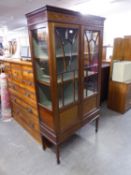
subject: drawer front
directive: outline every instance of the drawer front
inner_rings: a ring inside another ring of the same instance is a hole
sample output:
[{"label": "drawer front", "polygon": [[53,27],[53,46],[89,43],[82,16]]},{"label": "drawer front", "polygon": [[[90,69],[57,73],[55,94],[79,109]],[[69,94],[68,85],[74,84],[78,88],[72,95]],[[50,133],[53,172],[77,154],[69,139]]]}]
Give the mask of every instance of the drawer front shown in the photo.
[{"label": "drawer front", "polygon": [[22,70],[23,78],[29,80],[31,79],[32,81],[33,77],[33,71],[32,67],[28,66],[22,66]]},{"label": "drawer front", "polygon": [[22,93],[22,88],[18,85],[14,83],[10,82],[8,82],[8,86],[10,90],[11,89],[15,91],[20,94]]},{"label": "drawer front", "polygon": [[28,86],[26,87],[29,88],[34,88],[34,82],[33,71],[32,67],[28,66],[22,66],[22,71],[23,81],[22,81],[24,85]]},{"label": "drawer front", "polygon": [[12,74],[12,79],[17,82],[20,82],[21,84],[22,78],[22,73],[21,66],[16,64],[11,64]]},{"label": "drawer front", "polygon": [[27,98],[28,100],[32,100],[36,101],[36,98],[35,93],[32,92],[26,89],[23,89],[23,93],[22,91],[24,98]]},{"label": "drawer front", "polygon": [[8,80],[12,79],[11,68],[11,67],[10,63],[4,63],[5,68],[4,66],[5,72],[7,75]]},{"label": "drawer front", "polygon": [[26,88],[32,91],[35,91],[34,80],[32,79],[33,80],[29,79],[31,80],[27,80],[23,78],[22,83]]},{"label": "drawer front", "polygon": [[14,103],[12,104],[13,108],[13,115],[15,118],[19,118],[30,128],[34,130],[39,131],[39,122],[37,118],[31,116],[26,114],[25,111],[21,108],[22,107]]},{"label": "drawer front", "polygon": [[12,102],[17,104],[21,106],[23,110],[24,112],[25,110],[25,114],[26,112],[28,116],[29,115],[33,116],[38,117],[38,113],[36,109],[36,108],[33,107],[28,104],[27,104],[17,97],[13,95],[11,95],[11,100]]},{"label": "drawer front", "polygon": [[35,107],[35,109],[37,109],[37,105],[35,93],[30,91],[26,89],[23,89],[22,94],[23,100],[29,104],[30,105]]},{"label": "drawer front", "polygon": [[8,85],[10,93],[13,95],[13,94],[21,99],[27,103],[32,106],[36,109],[37,109],[37,105],[35,93],[28,90],[14,83],[8,82]]},{"label": "drawer front", "polygon": [[4,63],[4,67],[6,72],[9,72],[7,71],[11,70],[11,66],[10,63]]}]

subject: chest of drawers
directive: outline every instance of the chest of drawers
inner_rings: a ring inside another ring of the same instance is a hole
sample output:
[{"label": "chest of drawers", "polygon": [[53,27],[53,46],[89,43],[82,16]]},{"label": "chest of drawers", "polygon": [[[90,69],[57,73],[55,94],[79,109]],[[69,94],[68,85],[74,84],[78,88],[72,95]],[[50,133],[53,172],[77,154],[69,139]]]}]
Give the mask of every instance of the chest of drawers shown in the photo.
[{"label": "chest of drawers", "polygon": [[15,120],[31,134],[35,139],[41,143],[41,139],[39,125],[39,121],[37,109],[36,96],[34,84],[34,80],[32,66],[31,62],[21,61],[17,61],[9,60],[7,61],[2,61],[2,64],[3,62],[5,68],[5,72],[7,75],[8,83],[8,87],[10,95],[12,111],[12,114]]}]

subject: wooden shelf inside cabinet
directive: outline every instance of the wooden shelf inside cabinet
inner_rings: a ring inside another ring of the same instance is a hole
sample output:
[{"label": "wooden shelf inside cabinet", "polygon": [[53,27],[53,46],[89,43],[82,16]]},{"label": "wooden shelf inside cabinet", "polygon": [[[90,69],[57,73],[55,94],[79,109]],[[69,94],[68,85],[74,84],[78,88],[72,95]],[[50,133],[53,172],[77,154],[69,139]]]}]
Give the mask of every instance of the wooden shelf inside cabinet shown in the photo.
[{"label": "wooden shelf inside cabinet", "polygon": [[49,105],[49,107],[45,107],[42,103],[39,103],[37,104],[46,110],[51,112],[52,110],[52,106]]},{"label": "wooden shelf inside cabinet", "polygon": [[49,78],[48,78],[41,80],[37,80],[38,84],[47,85],[45,86],[50,86],[50,83]]},{"label": "wooden shelf inside cabinet", "polygon": [[98,122],[100,115],[99,103],[100,95],[100,86],[101,62],[102,42],[104,18],[93,16],[82,16],[80,13],[69,10],[59,8],[50,6],[45,6],[26,15],[27,19],[31,46],[32,51],[33,65],[35,76],[35,83],[37,91],[37,97],[41,134],[43,138],[43,148],[45,148],[46,139],[50,141],[56,148],[56,153],[57,163],[60,163],[60,145],[77,130],[87,123],[94,120],[96,121],[96,132],[98,129]]},{"label": "wooden shelf inside cabinet", "polygon": [[68,71],[62,72],[57,74],[57,83],[59,84],[63,83],[67,83],[71,81],[74,81],[78,79],[78,70],[70,70]]},{"label": "wooden shelf inside cabinet", "polygon": [[[78,75],[73,71],[66,71],[68,72],[63,72],[58,74],[57,77],[58,77],[57,82],[59,84],[64,83],[68,82],[67,83],[71,81],[75,81],[73,80],[78,79]],[[49,86],[50,86],[50,76],[47,76],[43,75],[42,77],[44,78],[40,80],[38,78],[37,82],[44,85]]]},{"label": "wooden shelf inside cabinet", "polygon": [[[88,77],[98,75],[98,72],[90,71],[88,71]],[[86,77],[86,72],[85,75]]]}]

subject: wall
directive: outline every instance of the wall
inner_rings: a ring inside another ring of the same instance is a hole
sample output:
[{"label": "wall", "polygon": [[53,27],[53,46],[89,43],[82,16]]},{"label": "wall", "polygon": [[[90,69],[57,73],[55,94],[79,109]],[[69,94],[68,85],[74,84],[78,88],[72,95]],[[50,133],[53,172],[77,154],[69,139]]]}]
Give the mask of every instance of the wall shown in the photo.
[{"label": "wall", "polygon": [[[28,31],[26,27],[22,27],[24,28],[20,28],[12,31],[8,31],[8,29],[6,28],[2,28],[0,31],[0,36],[4,37],[3,38],[3,44],[4,48],[6,51],[6,57],[20,58],[21,56],[20,57],[21,47],[24,46],[29,46],[29,42]],[[10,47],[11,43],[13,43],[16,42],[16,47],[17,45],[16,49],[17,47],[15,54],[9,53],[7,53],[7,50],[11,50]]]},{"label": "wall", "polygon": [[131,35],[131,21],[130,23],[131,16],[131,12],[127,11],[129,12],[122,12],[114,15],[110,15],[105,21],[104,36],[104,45],[113,45],[114,38],[118,37],[122,37],[126,35]]}]

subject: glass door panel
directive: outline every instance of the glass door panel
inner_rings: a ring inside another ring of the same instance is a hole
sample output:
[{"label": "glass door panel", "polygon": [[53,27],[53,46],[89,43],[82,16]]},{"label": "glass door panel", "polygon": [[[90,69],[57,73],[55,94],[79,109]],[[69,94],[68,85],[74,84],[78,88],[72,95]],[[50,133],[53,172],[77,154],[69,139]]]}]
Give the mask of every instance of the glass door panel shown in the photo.
[{"label": "glass door panel", "polygon": [[38,98],[38,102],[43,106],[49,109],[53,108],[52,107],[51,95],[50,86],[50,81],[49,64],[48,50],[47,33],[47,28],[45,27],[43,28],[41,28],[33,30],[32,31],[33,44],[34,60],[36,74],[37,84]]},{"label": "glass door panel", "polygon": [[32,31],[33,39],[33,46],[35,61],[36,70],[37,74],[37,79],[42,81],[44,82],[48,82],[49,84],[50,80],[49,70],[48,55],[48,51],[47,34],[47,29],[45,28],[39,28],[41,29],[37,29]]},{"label": "glass door panel", "polygon": [[71,28],[57,27],[55,29],[55,39],[56,57],[57,77],[59,102],[59,106],[60,108],[72,103],[78,101],[78,29]]},{"label": "glass door panel", "polygon": [[88,96],[92,95],[97,92],[98,88],[98,70],[99,54],[98,49],[99,51],[99,32],[95,31],[93,31],[85,30],[84,35],[84,85],[83,94],[84,98],[88,97]]},{"label": "glass door panel", "polygon": [[38,96],[38,103],[47,108],[51,110],[52,108],[52,104],[50,91],[50,87],[48,86],[46,86],[41,84],[37,84]]}]

